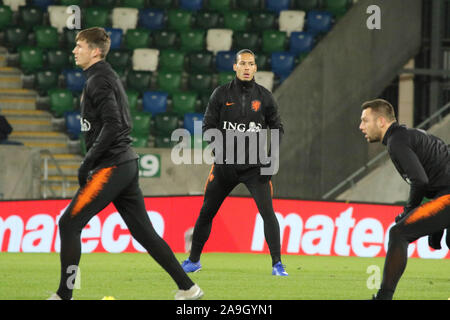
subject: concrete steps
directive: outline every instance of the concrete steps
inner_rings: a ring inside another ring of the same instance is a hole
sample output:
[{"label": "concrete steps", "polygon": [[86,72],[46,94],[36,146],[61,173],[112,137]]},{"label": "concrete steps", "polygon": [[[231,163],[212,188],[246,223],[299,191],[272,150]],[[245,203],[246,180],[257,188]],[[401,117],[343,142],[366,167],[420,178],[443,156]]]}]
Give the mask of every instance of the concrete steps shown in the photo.
[{"label": "concrete steps", "polygon": [[7,72],[1,72],[2,69],[6,69],[2,66],[0,69],[1,74],[0,79],[0,88],[5,89],[15,89],[22,88],[22,78],[20,74]]},{"label": "concrete steps", "polygon": [[52,130],[52,124],[51,119],[25,119],[21,117],[19,117],[14,119],[10,118],[8,120],[11,125],[14,129],[14,130],[21,131],[28,131],[26,130],[35,131],[48,131]]},{"label": "concrete steps", "polygon": [[[36,108],[36,96],[33,96],[27,93],[23,96],[20,96],[16,94],[1,93],[0,91],[0,105],[4,106],[3,107],[3,108],[14,109],[20,109],[35,110]],[[10,89],[13,90],[19,90],[17,89]],[[7,89],[2,89],[5,90]]]},{"label": "concrete steps", "polygon": [[[78,181],[78,169],[80,165],[83,158],[79,155],[72,154],[68,153],[63,153],[59,154],[53,154],[54,158],[58,164],[60,170],[64,173],[66,185],[65,186],[65,193],[66,197],[72,197],[78,189],[79,186]],[[61,195],[63,190],[62,184],[64,180],[60,174],[56,166],[53,162],[49,161],[48,163],[47,172],[48,175],[46,184],[50,186],[55,193]],[[44,184],[44,162],[41,162],[41,168],[42,176],[41,176],[43,183],[42,188],[45,188]],[[49,192],[47,189],[47,194]]]},{"label": "concrete steps", "polygon": [[[83,157],[77,154],[77,143],[70,140],[66,134],[62,132],[61,119],[55,119],[49,112],[37,109],[37,101],[39,97],[36,91],[23,88],[26,79],[20,69],[7,66],[8,56],[7,51],[0,47],[0,111],[7,119],[13,128],[13,133],[8,137],[12,140],[21,142],[28,147],[43,150],[49,150],[65,177],[66,183],[65,187],[66,197],[72,197],[78,188],[78,183],[77,172]],[[59,197],[62,195],[62,183],[63,179],[54,162],[48,161],[47,173],[48,177],[44,182],[44,154],[41,157],[41,194],[46,194],[47,197],[53,196],[49,190],[44,190],[46,185],[50,186],[55,192],[54,196]]]}]

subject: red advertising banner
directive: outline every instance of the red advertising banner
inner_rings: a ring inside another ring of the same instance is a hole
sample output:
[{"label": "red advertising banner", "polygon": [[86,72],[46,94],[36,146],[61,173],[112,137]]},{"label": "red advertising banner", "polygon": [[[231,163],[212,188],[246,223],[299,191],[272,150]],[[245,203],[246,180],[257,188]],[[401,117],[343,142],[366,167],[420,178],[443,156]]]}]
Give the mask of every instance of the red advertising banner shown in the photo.
[{"label": "red advertising banner", "polygon": [[[383,257],[386,253],[389,230],[393,224],[395,216],[403,210],[399,206],[351,203],[274,199],[274,207],[280,226],[283,254]],[[27,201],[0,201],[0,252],[58,252],[60,244],[58,225],[59,218],[71,200],[31,200]],[[269,253],[264,237],[263,223],[253,199],[241,197],[230,197],[225,200],[214,221],[210,238],[204,247],[204,252]],[[175,252],[185,252],[185,232],[193,228],[203,201],[203,196],[182,196],[180,197],[150,197],[145,199],[148,214],[156,230],[167,242]],[[82,252],[144,252],[143,248],[132,238],[124,222],[113,205],[110,205],[89,222],[82,232]],[[409,256],[424,258],[450,258],[449,250],[443,241],[441,250],[433,250],[428,245],[426,236],[409,245]]]}]

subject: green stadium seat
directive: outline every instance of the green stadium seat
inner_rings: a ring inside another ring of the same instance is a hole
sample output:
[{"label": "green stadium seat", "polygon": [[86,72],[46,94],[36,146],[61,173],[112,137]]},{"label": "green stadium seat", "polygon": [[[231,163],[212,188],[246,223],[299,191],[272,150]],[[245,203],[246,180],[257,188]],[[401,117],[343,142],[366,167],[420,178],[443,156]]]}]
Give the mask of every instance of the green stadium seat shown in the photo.
[{"label": "green stadium seat", "polygon": [[138,103],[139,95],[140,95],[139,91],[131,89],[127,89],[126,92],[127,95],[129,108],[131,113],[137,113],[139,112],[138,107]]},{"label": "green stadium seat", "polygon": [[33,73],[43,67],[44,59],[43,49],[35,47],[24,46],[18,48],[19,56],[19,63],[20,67],[25,74]]},{"label": "green stadium seat", "polygon": [[28,43],[28,33],[26,29],[22,27],[16,26],[12,26],[7,28],[6,28],[4,32],[5,38],[5,44],[8,49],[12,52],[16,52],[18,47],[27,45]]},{"label": "green stadium seat", "polygon": [[158,69],[162,71],[178,71],[182,72],[184,68],[185,55],[184,53],[174,49],[164,49],[160,51]]},{"label": "green stadium seat", "polygon": [[92,0],[92,6],[101,7],[112,9],[116,4],[116,0]]},{"label": "green stadium seat", "polygon": [[241,31],[239,32],[234,32],[233,35],[233,48],[237,51],[242,50],[240,49],[246,48],[252,50],[253,52],[258,51],[259,51],[260,47],[260,38],[259,33],[255,32],[251,32]]},{"label": "green stadium seat", "polygon": [[181,72],[159,71],[157,77],[157,83],[160,90],[163,91],[167,92],[170,94],[172,94],[181,90],[182,75]]},{"label": "green stadium seat", "polygon": [[141,93],[145,91],[150,90],[149,89],[151,85],[152,74],[151,72],[143,71],[139,71],[129,70],[127,74],[126,79],[127,89],[134,90],[135,90]]},{"label": "green stadium seat", "polygon": [[67,6],[76,5],[80,7],[82,7],[84,5],[84,1],[82,0],[60,0],[60,3],[58,3],[62,6]]},{"label": "green stadium seat", "polygon": [[126,7],[133,8],[142,9],[146,7],[146,0],[120,0],[119,2],[119,6],[122,7]]},{"label": "green stadium seat", "polygon": [[167,13],[168,29],[173,30],[179,31],[188,30],[191,28],[193,17],[193,13],[190,11],[179,9],[170,9]]},{"label": "green stadium seat", "polygon": [[268,54],[261,52],[254,52],[255,54],[255,61],[257,65],[257,69],[260,71],[266,70],[270,70],[271,69],[270,60],[270,54]]},{"label": "green stadium seat", "polygon": [[80,67],[76,65],[76,63],[75,58],[73,54],[70,54],[69,57],[69,63],[68,68],[75,69]]},{"label": "green stadium seat", "polygon": [[294,0],[294,4],[293,4],[295,9],[300,10],[306,11],[315,10],[321,9],[321,0]]},{"label": "green stadium seat", "polygon": [[267,12],[264,11],[260,12],[255,12],[251,14],[251,28],[256,31],[267,30],[274,29],[276,26],[276,20],[277,16],[272,12]]},{"label": "green stadium seat", "polygon": [[270,53],[280,51],[285,51],[287,42],[287,36],[286,32],[275,30],[264,30],[262,34],[262,51],[266,53]]},{"label": "green stadium seat", "polygon": [[54,88],[58,87],[58,83],[59,73],[53,70],[40,70],[35,73],[35,87],[41,95],[46,95],[48,90]]},{"label": "green stadium seat", "polygon": [[248,17],[249,13],[246,11],[229,11],[223,13],[224,24],[224,28],[230,29],[234,31],[244,31],[247,29],[248,23]]},{"label": "green stadium seat", "polygon": [[64,50],[58,49],[51,49],[46,52],[46,64],[49,69],[57,71],[61,71],[65,68],[71,67],[70,62],[69,56],[69,52]]},{"label": "green stadium seat", "polygon": [[131,134],[133,136],[145,137],[149,138],[148,137],[150,133],[151,115],[150,113],[142,112],[136,112],[138,113],[134,113],[130,116],[132,117],[133,126]]},{"label": "green stadium seat", "polygon": [[195,26],[198,28],[208,30],[206,29],[219,28],[221,27],[221,17],[219,12],[209,11],[200,11],[196,14],[195,19]]},{"label": "green stadium seat", "polygon": [[171,136],[169,135],[165,136],[156,136],[155,139],[155,147],[158,148],[170,148],[174,147],[177,143],[176,141],[171,141]]},{"label": "green stadium seat", "polygon": [[175,129],[179,128],[179,117],[174,113],[167,112],[163,113],[155,114],[154,119],[154,127],[156,135],[157,136],[165,136],[169,135],[170,136]]},{"label": "green stadium seat", "polygon": [[198,30],[192,30],[182,31],[179,33],[180,37],[180,49],[185,52],[200,51],[206,50],[205,49],[205,44],[206,40],[205,38],[206,34],[206,30],[200,30],[196,29]]},{"label": "green stadium seat", "polygon": [[191,73],[188,77],[188,85],[189,89],[198,93],[211,93],[212,89],[212,82],[213,78],[212,74],[202,73]]},{"label": "green stadium seat", "polygon": [[0,30],[4,30],[4,29],[12,24],[13,20],[13,14],[12,9],[8,6],[4,5],[0,5]]},{"label": "green stadium seat", "polygon": [[232,81],[235,77],[235,72],[219,72],[218,75],[218,86],[223,85]]},{"label": "green stadium seat", "polygon": [[150,4],[149,2],[150,7],[153,7],[163,9],[169,9],[175,6],[174,4],[174,0],[149,0]]},{"label": "green stadium seat", "polygon": [[43,18],[44,14],[42,10],[36,7],[32,6],[20,6],[19,8],[19,12],[20,26],[32,31],[33,27],[40,25],[43,25]]},{"label": "green stadium seat", "polygon": [[160,30],[158,31],[154,31],[153,34],[153,44],[156,48],[160,49],[171,48],[175,47],[175,46],[177,39],[177,33],[174,31],[164,30]]},{"label": "green stadium seat", "polygon": [[131,135],[132,141],[132,147],[137,148],[147,148],[148,146],[148,136],[137,136]]},{"label": "green stadium seat", "polygon": [[232,8],[231,3],[232,5],[231,0],[208,0],[207,3],[207,9],[215,11],[224,12],[231,10]]},{"label": "green stadium seat", "polygon": [[238,8],[241,9],[249,11],[259,11],[263,9],[263,1],[265,0],[247,0],[243,1],[237,1],[236,3]]},{"label": "green stadium seat", "polygon": [[206,51],[203,51],[199,52],[192,52],[188,54],[187,63],[189,71],[194,72],[210,73],[212,71],[213,67],[214,56],[212,52]]},{"label": "green stadium seat", "polygon": [[201,93],[199,96],[197,103],[197,112],[199,113],[203,113],[205,112],[210,99],[211,93]]},{"label": "green stadium seat", "polygon": [[111,64],[111,65],[116,72],[119,71],[123,71],[130,67],[131,61],[131,51],[127,50],[111,50],[106,57],[106,61]]},{"label": "green stadium seat", "polygon": [[106,7],[86,7],[84,10],[84,15],[82,12],[82,17],[84,17],[83,23],[84,27],[84,28],[97,27],[110,27],[111,23],[110,22],[110,11],[111,10]]},{"label": "green stadium seat", "polygon": [[63,117],[66,111],[74,111],[74,101],[72,92],[67,89],[56,88],[48,90],[49,101],[50,105],[50,109],[53,115],[58,118]]},{"label": "green stadium seat", "polygon": [[180,92],[178,93],[174,93],[172,96],[172,111],[176,113],[181,116],[182,116],[186,113],[192,113],[196,112],[196,103],[198,95],[196,92]]},{"label": "green stadium seat", "polygon": [[35,26],[34,28],[34,32],[36,40],[36,43],[37,47],[45,49],[51,49],[58,48],[59,44],[59,37],[58,32],[56,28],[51,26]]},{"label": "green stadium seat", "polygon": [[141,28],[136,28],[138,29],[128,29],[125,34],[124,39],[124,44],[127,49],[132,50],[139,48],[149,48],[150,44],[150,30]]},{"label": "green stadium seat", "polygon": [[62,32],[62,37],[63,43],[65,48],[70,50],[71,51],[73,50],[76,45],[76,41],[75,41],[77,33],[80,31],[76,29],[72,29],[64,28]]},{"label": "green stadium seat", "polygon": [[324,10],[328,11],[338,19],[342,17],[347,11],[351,5],[352,4],[351,0],[324,0]]}]

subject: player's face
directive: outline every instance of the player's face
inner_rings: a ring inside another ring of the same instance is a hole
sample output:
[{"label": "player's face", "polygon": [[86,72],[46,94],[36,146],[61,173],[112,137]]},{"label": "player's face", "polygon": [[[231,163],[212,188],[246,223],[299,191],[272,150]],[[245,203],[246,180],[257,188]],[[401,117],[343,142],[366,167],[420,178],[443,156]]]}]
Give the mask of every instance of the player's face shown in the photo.
[{"label": "player's face", "polygon": [[97,48],[90,48],[88,44],[85,40],[78,40],[75,47],[72,52],[74,55],[76,65],[84,69],[88,68],[93,63],[95,58],[98,57],[99,53],[99,49]]},{"label": "player's face", "polygon": [[236,76],[239,80],[244,81],[251,81],[253,78],[257,70],[257,65],[256,67],[255,59],[253,55],[249,53],[243,53],[238,56],[238,58],[237,63],[233,65],[233,69],[236,73]]},{"label": "player's face", "polygon": [[370,143],[377,142],[381,141],[382,137],[382,131],[379,126],[378,121],[378,116],[374,113],[373,113],[371,108],[367,108],[362,111],[361,122],[359,128],[365,136],[366,140]]}]

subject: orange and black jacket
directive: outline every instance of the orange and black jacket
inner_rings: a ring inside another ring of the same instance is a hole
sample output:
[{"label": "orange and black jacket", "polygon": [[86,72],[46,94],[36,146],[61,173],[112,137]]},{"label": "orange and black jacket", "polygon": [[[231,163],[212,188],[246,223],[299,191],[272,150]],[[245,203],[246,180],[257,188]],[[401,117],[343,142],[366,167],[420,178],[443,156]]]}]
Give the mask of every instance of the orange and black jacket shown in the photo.
[{"label": "orange and black jacket", "polygon": [[[231,145],[226,141],[226,132],[231,130],[237,133],[253,133],[258,136],[260,129],[278,129],[280,141],[284,132],[283,125],[278,110],[278,106],[271,92],[262,86],[256,83],[254,79],[250,81],[242,81],[235,77],[233,81],[218,87],[214,91],[211,96],[205,113],[202,128],[204,134],[206,130],[214,128],[220,130],[222,134],[224,143],[224,149],[221,161],[225,164],[231,162],[226,157],[226,148]],[[248,140],[245,146],[245,166],[261,166],[261,162],[252,165],[248,165],[250,144]],[[232,145],[235,147],[235,157],[233,164],[237,163],[236,154],[236,145]],[[221,156],[216,153],[216,163]],[[268,136],[267,140],[271,141]]]},{"label": "orange and black jacket", "polygon": [[408,201],[404,212],[408,212],[420,205],[424,197],[431,198],[450,193],[450,155],[449,146],[440,139],[422,130],[416,129],[408,128],[395,122],[388,129],[383,139],[382,143],[387,146],[388,152],[393,163],[397,170],[405,181],[410,185],[410,192]]},{"label": "orange and black jacket", "polygon": [[118,76],[107,62],[101,61],[91,66],[83,72],[86,78],[85,86],[82,93],[80,105],[81,109],[81,127],[86,143],[87,153],[83,162],[88,163],[90,168],[113,166],[130,160],[138,158],[137,154],[132,150],[131,146],[132,140],[130,136],[132,125],[128,104],[127,96],[122,84]]}]

